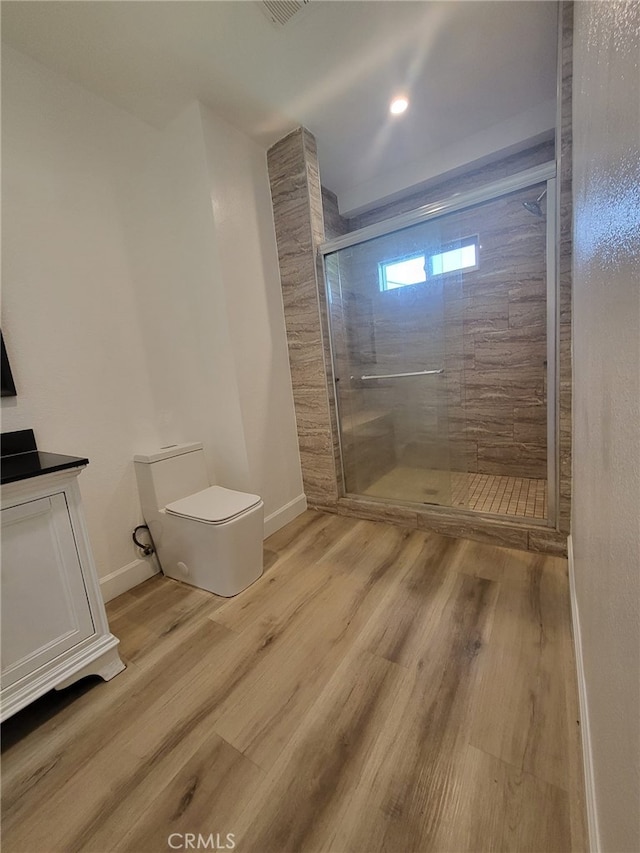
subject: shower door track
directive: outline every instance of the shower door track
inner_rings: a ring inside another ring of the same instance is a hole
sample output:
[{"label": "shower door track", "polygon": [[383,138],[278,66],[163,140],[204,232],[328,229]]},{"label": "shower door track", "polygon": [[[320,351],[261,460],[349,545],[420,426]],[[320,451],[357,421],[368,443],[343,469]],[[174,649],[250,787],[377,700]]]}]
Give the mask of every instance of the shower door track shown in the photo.
[{"label": "shower door track", "polygon": [[413,210],[370,225],[324,243],[318,249],[323,257],[332,252],[368,241],[435,218],[489,201],[538,183],[544,182],[556,176],[556,162],[549,162],[498,180],[480,188],[453,195],[445,199],[425,205]]},{"label": "shower door track", "polygon": [[[482,187],[453,195],[362,228],[326,242],[317,248],[322,260],[324,280],[326,281],[325,256],[338,250],[357,245],[448,214],[470,208],[540,183],[545,183],[548,199],[555,203],[547,205],[546,228],[547,374],[547,389],[553,389],[553,393],[547,395],[547,518],[544,523],[547,527],[556,528],[558,519],[558,474],[559,470],[558,435],[558,339],[559,307],[557,297],[557,220],[556,163],[551,161],[495,181]],[[335,394],[335,371],[331,324],[331,310],[327,305],[327,318],[332,371],[336,404],[342,480],[345,484],[343,452],[338,400]],[[470,512],[460,509],[458,513],[501,520],[501,516]],[[533,519],[509,517],[513,523],[530,523]],[[451,512],[453,508],[435,506],[431,509]],[[389,505],[388,499],[378,501]],[[362,496],[350,495],[354,499]],[[327,300],[329,294],[325,287]]]}]

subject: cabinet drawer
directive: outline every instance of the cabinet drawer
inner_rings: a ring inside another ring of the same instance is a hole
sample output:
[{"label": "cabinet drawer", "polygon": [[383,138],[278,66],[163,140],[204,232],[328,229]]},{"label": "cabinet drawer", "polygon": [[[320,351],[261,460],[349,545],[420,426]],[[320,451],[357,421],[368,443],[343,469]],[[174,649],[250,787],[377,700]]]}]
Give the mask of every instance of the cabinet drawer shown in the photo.
[{"label": "cabinet drawer", "polygon": [[90,636],[95,632],[65,494],[58,493],[50,496],[28,501],[2,510],[2,688],[6,687],[31,673]]}]

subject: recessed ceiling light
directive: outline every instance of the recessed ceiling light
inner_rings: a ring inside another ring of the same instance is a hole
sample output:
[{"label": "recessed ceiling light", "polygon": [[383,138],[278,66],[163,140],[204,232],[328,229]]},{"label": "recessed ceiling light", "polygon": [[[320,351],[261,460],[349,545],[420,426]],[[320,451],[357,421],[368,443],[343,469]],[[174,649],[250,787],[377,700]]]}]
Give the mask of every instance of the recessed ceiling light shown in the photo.
[{"label": "recessed ceiling light", "polygon": [[402,113],[407,109],[408,105],[408,99],[404,96],[399,96],[394,98],[391,102],[390,107],[390,112],[395,115],[398,115]]}]

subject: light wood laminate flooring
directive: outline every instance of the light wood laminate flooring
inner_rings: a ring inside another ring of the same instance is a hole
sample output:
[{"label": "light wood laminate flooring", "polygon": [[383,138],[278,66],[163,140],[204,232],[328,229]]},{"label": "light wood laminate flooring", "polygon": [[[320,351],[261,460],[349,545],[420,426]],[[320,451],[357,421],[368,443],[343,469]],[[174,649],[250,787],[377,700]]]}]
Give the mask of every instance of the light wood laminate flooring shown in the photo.
[{"label": "light wood laminate flooring", "polygon": [[[110,602],[107,611],[128,669],[108,683],[89,681],[43,698],[5,723],[3,734],[3,853],[167,851],[170,833],[218,836],[222,846],[231,832],[238,853],[483,851],[585,851],[580,754],[565,560],[334,515],[307,512],[265,541],[265,576],[238,597],[226,600],[158,576]],[[184,844],[184,835],[172,835],[172,845]]]}]

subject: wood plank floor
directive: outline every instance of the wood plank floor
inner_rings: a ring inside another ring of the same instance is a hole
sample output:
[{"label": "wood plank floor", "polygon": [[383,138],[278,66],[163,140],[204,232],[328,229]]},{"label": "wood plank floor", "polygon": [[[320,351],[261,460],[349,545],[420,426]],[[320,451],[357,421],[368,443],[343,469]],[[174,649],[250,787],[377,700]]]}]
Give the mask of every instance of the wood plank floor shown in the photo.
[{"label": "wood plank floor", "polygon": [[108,683],[91,680],[45,697],[6,722],[3,728],[3,853],[167,851],[170,833],[233,836],[236,851],[248,853],[490,851],[586,851],[575,684],[565,560],[333,515],[307,512],[265,542],[265,575],[248,590],[230,601],[158,576],[109,604],[111,630],[119,637],[127,670]]}]

